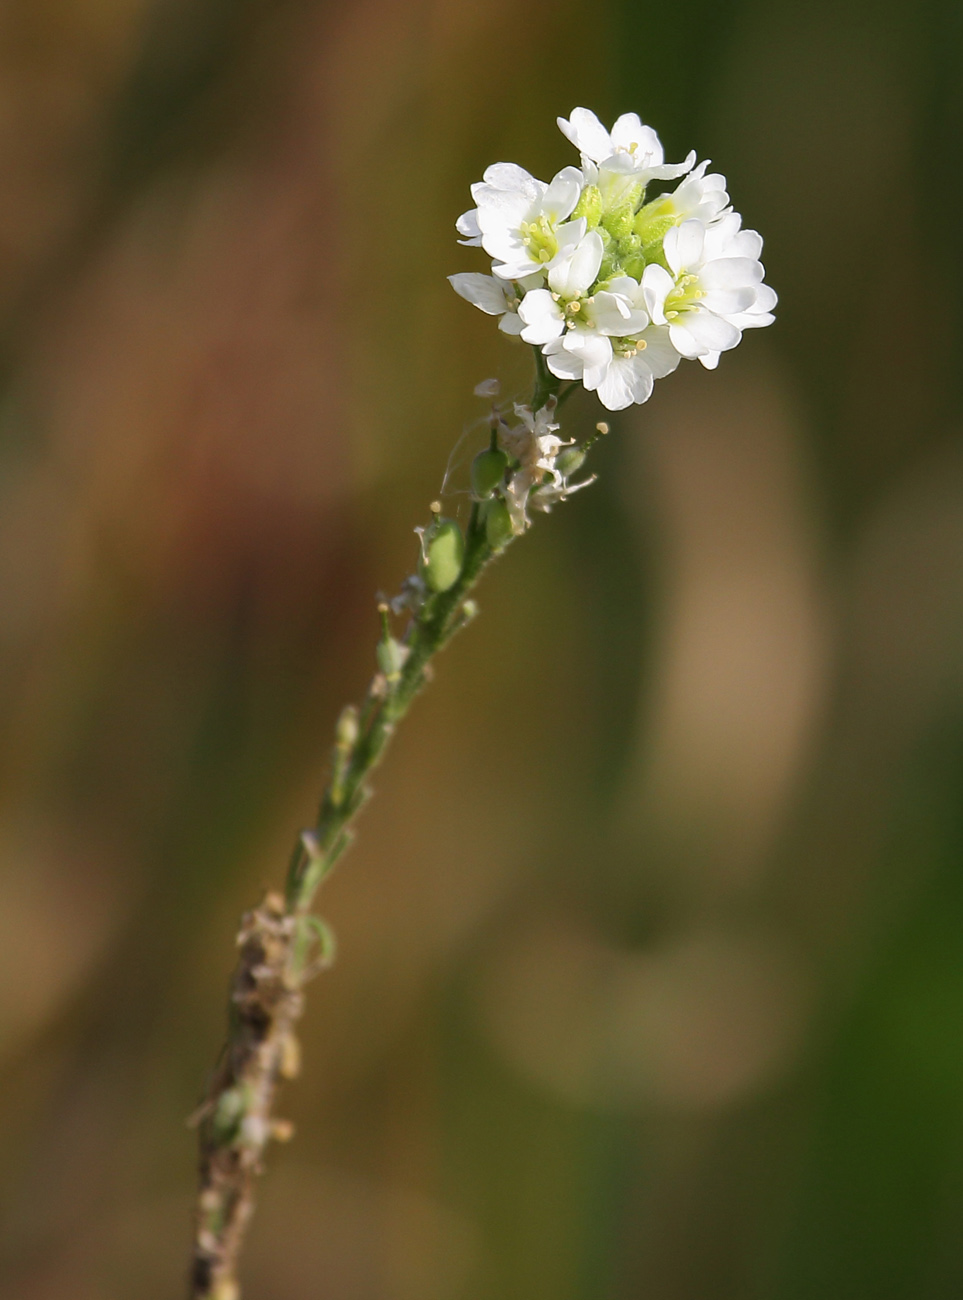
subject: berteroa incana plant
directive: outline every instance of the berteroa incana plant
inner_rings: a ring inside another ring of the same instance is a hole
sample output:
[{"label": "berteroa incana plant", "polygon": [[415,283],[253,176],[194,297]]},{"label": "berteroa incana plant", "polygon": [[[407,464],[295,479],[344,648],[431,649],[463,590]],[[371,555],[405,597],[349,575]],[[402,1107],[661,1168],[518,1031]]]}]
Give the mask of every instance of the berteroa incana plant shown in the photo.
[{"label": "berteroa incana plant", "polygon": [[592,111],[579,107],[557,124],[581,155],[580,166],[567,166],[547,185],[515,164],[495,163],[471,190],[476,206],[456,221],[462,244],[481,248],[491,259],[491,275],[469,270],[449,277],[455,291],[534,349],[535,384],[529,404],[501,404],[498,380],[484,380],[474,392],[489,403],[488,441],[470,464],[471,512],[464,529],[432,502],[430,523],[418,528],[417,566],[394,599],[381,603],[376,669],[360,707],[346,706],[336,725],[330,775],[314,825],[296,839],[284,892],[273,892],[243,918],[238,937],[239,956],[231,984],[227,1040],[195,1119],[200,1135],[200,1185],[190,1286],[191,1297],[238,1300],[238,1262],[268,1144],[291,1137],[291,1125],[274,1115],[278,1083],[297,1074],[299,1050],[296,1034],[307,983],[333,961],[334,943],[327,926],[312,910],[319,887],[351,842],[353,821],[370,794],[368,779],[428,675],[433,658],[477,613],[470,592],[489,563],[529,529],[533,519],[595,480],[583,471],[591,445],[609,427],[602,422],[588,439],[562,437],[559,410],[570,393],[583,386],[613,412],[649,400],[655,380],[669,375],[685,357],[713,370],[746,330],[771,324],[777,295],[763,282],[762,240],[730,206],[725,179],[691,154],[680,164],[666,164],[659,138],[634,112],[621,116],[608,132]]}]

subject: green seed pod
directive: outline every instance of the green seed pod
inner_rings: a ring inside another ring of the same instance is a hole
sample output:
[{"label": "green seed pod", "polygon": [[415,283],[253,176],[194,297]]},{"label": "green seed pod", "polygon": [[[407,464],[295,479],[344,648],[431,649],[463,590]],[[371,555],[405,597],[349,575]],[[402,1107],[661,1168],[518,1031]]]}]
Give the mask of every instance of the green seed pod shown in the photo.
[{"label": "green seed pod", "polygon": [[344,708],[339,718],[336,729],[336,744],[338,749],[345,752],[350,751],[357,742],[360,731],[358,710],[354,705],[349,705]]},{"label": "green seed pod", "polygon": [[221,1145],[229,1145],[237,1137],[246,1108],[245,1095],[240,1088],[230,1088],[221,1093],[211,1117],[211,1125],[216,1142]]},{"label": "green seed pod", "polygon": [[586,451],[579,447],[572,447],[561,452],[556,459],[555,466],[564,478],[568,478],[581,468],[586,458]]},{"label": "green seed pod", "polygon": [[503,549],[514,537],[514,531],[509,510],[505,502],[500,498],[495,498],[488,503],[485,519],[486,535],[489,546],[496,551]]},{"label": "green seed pod", "polygon": [[481,452],[474,458],[471,468],[471,484],[474,495],[479,499],[487,499],[502,481],[508,465],[508,459],[504,452],[495,448],[490,448]]},{"label": "green seed pod", "polygon": [[464,559],[464,539],[456,521],[439,518],[425,534],[425,553],[422,565],[422,574],[429,588],[435,592],[444,592],[451,588],[460,576]]},{"label": "green seed pod", "polygon": [[376,651],[376,655],[379,668],[389,682],[397,681],[408,655],[408,649],[394,638],[390,637],[379,642]]}]

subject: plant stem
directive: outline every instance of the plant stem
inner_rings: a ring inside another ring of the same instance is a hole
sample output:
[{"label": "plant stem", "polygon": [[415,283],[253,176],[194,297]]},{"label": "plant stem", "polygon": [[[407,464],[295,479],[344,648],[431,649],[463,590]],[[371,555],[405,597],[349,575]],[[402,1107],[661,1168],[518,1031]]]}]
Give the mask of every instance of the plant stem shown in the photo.
[{"label": "plant stem", "polygon": [[414,620],[406,641],[407,657],[397,682],[389,685],[380,675],[373,679],[366,701],[366,726],[351,751],[338,790],[330,783],[321,802],[317,823],[311,838],[302,836],[291,860],[287,886],[287,906],[295,916],[309,910],[318,886],[347,846],[347,830],[368,796],[365,779],[378,764],[395,729],[426,680],[427,665],[464,622],[464,600],[493,555],[476,503],[467,528],[464,560],[459,577],[451,588],[428,599]]},{"label": "plant stem", "polygon": [[551,396],[557,395],[561,382],[548,368],[542,353],[538,346],[533,348],[535,360],[536,374],[536,386],[531,405],[535,411],[543,407]]},{"label": "plant stem", "polygon": [[[331,946],[324,925],[308,913],[318,888],[351,841],[351,824],[369,795],[366,780],[382,758],[397,725],[428,678],[431,660],[472,616],[464,601],[495,553],[488,542],[481,510],[476,502],[468,524],[460,574],[448,590],[429,595],[412,620],[404,641],[405,660],[393,682],[380,672],[373,677],[361,711],[345,710],[338,727],[332,775],[322,798],[314,829],[302,833],[291,857],[285,896],[273,893],[243,919],[238,939],[240,954],[232,982],[228,1039],[196,1120],[200,1142],[200,1185],[190,1286],[191,1300],[238,1300],[237,1265],[245,1234],[254,1206],[254,1191],[268,1141],[290,1138],[292,1126],[273,1117],[278,1082],[296,1075],[299,1051],[295,1031],[304,1006],[303,986],[332,960]],[[540,366],[535,401],[544,390],[547,372]]]}]

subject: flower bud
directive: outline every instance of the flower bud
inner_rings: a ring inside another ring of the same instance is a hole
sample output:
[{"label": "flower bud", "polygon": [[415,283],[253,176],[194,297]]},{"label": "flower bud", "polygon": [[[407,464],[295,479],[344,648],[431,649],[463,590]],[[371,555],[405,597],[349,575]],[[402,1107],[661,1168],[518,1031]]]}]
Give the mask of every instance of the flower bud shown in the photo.
[{"label": "flower bud", "polygon": [[424,535],[424,554],[421,568],[423,577],[431,590],[435,592],[448,591],[460,577],[464,559],[464,539],[456,521],[439,518]]},{"label": "flower bud", "polygon": [[493,550],[498,551],[504,548],[512,539],[514,535],[510,513],[506,504],[501,498],[495,498],[488,503],[485,518],[486,537],[489,545]]},{"label": "flower bud", "polygon": [[508,465],[508,459],[504,452],[496,448],[490,448],[481,452],[474,458],[471,468],[471,484],[473,493],[476,498],[483,499],[490,497],[495,488],[501,483]]},{"label": "flower bud", "polygon": [[595,229],[599,224],[603,209],[603,201],[599,187],[595,185],[588,185],[583,190],[572,216],[573,220],[582,217],[586,218],[588,230]]},{"label": "flower bud", "polygon": [[602,215],[602,224],[614,239],[622,240],[632,232],[638,204],[643,192],[641,185],[637,183],[628,187],[615,203]]}]

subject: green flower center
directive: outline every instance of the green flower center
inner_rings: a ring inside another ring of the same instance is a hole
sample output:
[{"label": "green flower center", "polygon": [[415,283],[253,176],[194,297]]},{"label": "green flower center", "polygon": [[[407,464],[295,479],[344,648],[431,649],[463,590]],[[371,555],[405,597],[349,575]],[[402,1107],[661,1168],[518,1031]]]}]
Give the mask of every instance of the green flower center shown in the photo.
[{"label": "green flower center", "polygon": [[547,215],[542,214],[533,221],[521,223],[520,230],[525,245],[534,261],[544,263],[550,262],[558,252],[558,243],[554,224]]},{"label": "green flower center", "polygon": [[674,288],[667,294],[664,309],[667,320],[671,320],[696,307],[701,299],[705,296],[704,292],[699,286],[699,278],[695,275],[685,274],[679,277]]}]

